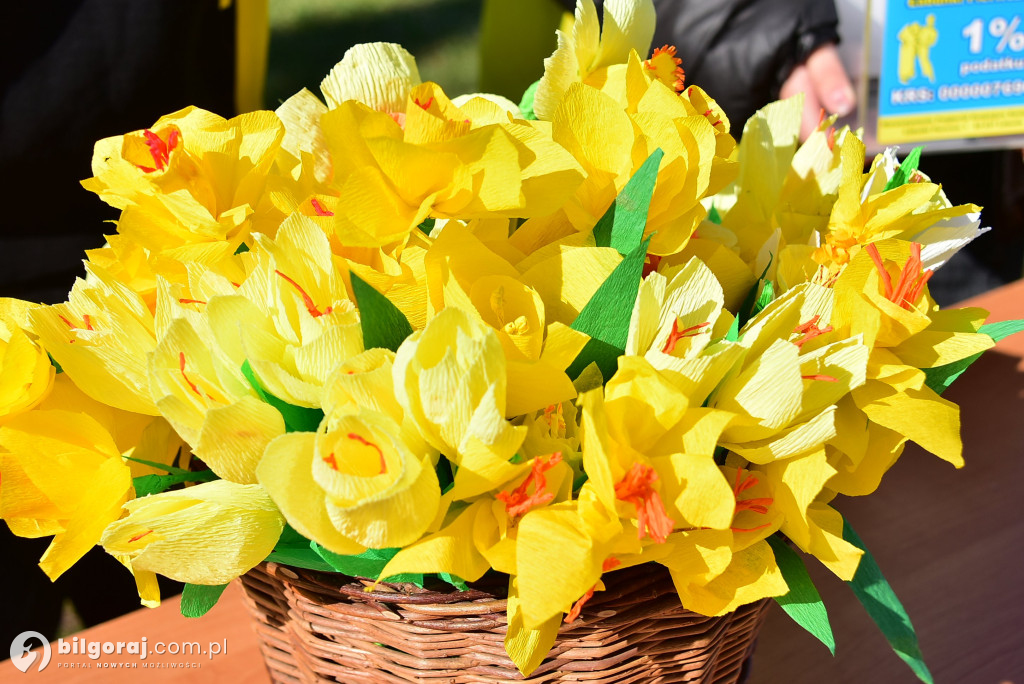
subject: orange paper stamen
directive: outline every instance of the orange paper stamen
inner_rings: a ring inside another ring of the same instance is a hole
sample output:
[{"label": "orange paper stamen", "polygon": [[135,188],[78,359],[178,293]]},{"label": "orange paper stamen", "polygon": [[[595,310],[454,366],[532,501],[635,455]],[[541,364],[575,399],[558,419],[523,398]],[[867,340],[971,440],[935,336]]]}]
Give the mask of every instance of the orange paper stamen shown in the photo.
[{"label": "orange paper stamen", "polygon": [[[583,607],[593,596],[596,590],[596,583],[578,600],[574,603],[570,611],[566,616],[564,620],[565,624],[570,624],[579,618]],[[621,561],[613,557],[609,557],[602,563],[602,572],[606,572],[621,565]]]},{"label": "orange paper stamen", "polygon": [[688,337],[694,337],[705,332],[708,332],[701,329],[711,324],[706,322],[680,330],[678,319],[675,319],[670,334],[663,347],[662,352],[670,355],[674,350],[679,340]]},{"label": "orange paper stamen", "polygon": [[[562,456],[560,452],[556,452],[547,457],[537,457],[532,460],[532,472],[518,487],[510,492],[499,492],[495,498],[505,503],[507,513],[511,518],[516,519],[521,517],[534,507],[547,504],[554,498],[554,494],[546,491],[546,478],[543,474],[562,461]],[[535,493],[527,494],[531,484]]]},{"label": "orange paper stamen", "polygon": [[921,247],[920,243],[911,243],[911,254],[901,271],[897,284],[893,286],[891,278],[884,266],[877,248],[874,244],[869,244],[865,248],[882,277],[886,298],[906,310],[910,310],[922,294],[925,286],[933,274],[932,270],[922,270]]},{"label": "orange paper stamen", "polygon": [[659,477],[653,467],[636,462],[621,481],[615,485],[615,494],[617,499],[635,505],[637,516],[638,538],[642,539],[646,535],[658,543],[664,543],[674,527],[674,522],[667,514],[659,493],[652,487]]},{"label": "orange paper stamen", "polygon": [[816,315],[806,322],[794,328],[794,333],[804,335],[801,339],[792,341],[798,348],[802,347],[805,343],[819,336],[833,331],[833,327],[830,325],[823,328],[818,328],[817,324],[820,316]]},{"label": "orange paper stamen", "polygon": [[[736,502],[734,516],[744,511],[749,511],[763,515],[768,513],[769,508],[773,503],[773,498],[766,497],[762,498],[739,499],[739,494],[758,484],[758,479],[751,473],[747,472],[745,478],[743,469],[737,469],[736,478],[733,489]],[[745,528],[731,527],[732,532],[751,532],[769,527],[772,523],[766,523],[752,528]]]}]

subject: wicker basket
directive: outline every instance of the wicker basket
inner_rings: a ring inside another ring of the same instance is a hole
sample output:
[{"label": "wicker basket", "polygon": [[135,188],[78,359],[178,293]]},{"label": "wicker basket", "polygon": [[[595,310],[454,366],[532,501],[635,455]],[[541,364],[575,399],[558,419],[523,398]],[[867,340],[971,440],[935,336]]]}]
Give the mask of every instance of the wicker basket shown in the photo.
[{"label": "wicker basket", "polygon": [[[367,581],[264,562],[241,579],[271,677],[278,682],[299,682],[479,684],[523,679],[505,653],[503,643],[506,624],[504,586],[480,583],[469,591],[429,591],[412,585],[381,583],[374,592],[365,591]],[[596,593],[586,605],[579,621],[563,626],[553,650],[528,681],[541,682],[588,682],[602,684],[689,682],[724,684],[742,681],[757,632],[765,616],[767,601],[747,605],[731,614],[713,619],[682,609],[666,571],[650,563],[605,575],[606,591]]]}]

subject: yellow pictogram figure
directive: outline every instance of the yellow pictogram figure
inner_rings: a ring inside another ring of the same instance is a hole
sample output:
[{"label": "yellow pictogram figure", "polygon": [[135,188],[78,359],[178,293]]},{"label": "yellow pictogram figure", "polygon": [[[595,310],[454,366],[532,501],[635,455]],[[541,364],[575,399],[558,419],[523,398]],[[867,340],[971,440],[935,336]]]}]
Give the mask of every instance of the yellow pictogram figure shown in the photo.
[{"label": "yellow pictogram figure", "polygon": [[928,14],[924,26],[917,22],[909,23],[901,28],[897,36],[900,43],[898,59],[898,76],[901,84],[907,84],[917,76],[917,67],[919,63],[923,76],[934,84],[935,80],[934,69],[930,59],[930,51],[937,41],[939,35],[935,25],[936,18],[934,14]]}]

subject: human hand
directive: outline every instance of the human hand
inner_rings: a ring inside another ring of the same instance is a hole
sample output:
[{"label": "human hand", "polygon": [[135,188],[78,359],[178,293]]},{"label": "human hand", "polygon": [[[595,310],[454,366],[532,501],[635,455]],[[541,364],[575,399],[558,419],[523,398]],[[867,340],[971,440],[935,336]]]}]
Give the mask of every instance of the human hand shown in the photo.
[{"label": "human hand", "polygon": [[838,52],[834,44],[829,43],[816,49],[805,62],[793,70],[780,89],[780,97],[784,99],[802,91],[805,95],[800,135],[800,140],[805,140],[817,127],[822,109],[831,114],[836,114],[842,117],[852,112],[856,104],[856,99],[852,85],[839,58]]}]

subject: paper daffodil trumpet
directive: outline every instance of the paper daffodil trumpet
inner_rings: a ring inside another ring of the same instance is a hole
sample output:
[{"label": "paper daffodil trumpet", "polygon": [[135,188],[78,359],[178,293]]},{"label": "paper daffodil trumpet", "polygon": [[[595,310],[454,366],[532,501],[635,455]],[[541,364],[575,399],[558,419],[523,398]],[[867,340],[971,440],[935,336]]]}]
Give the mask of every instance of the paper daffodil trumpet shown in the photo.
[{"label": "paper daffodil trumpet", "polygon": [[[54,537],[39,565],[55,579],[97,543],[127,566],[146,605],[157,604],[156,573],[188,583],[186,606],[211,605],[225,584],[266,562],[363,578],[371,591],[382,582],[508,586],[506,651],[524,676],[541,666],[564,625],[586,625],[624,568],[661,565],[683,609],[716,617],[773,597],[817,596],[803,563],[816,561],[856,587],[869,552],[842,516],[843,497],[871,494],[911,440],[955,467],[964,465],[957,406],[940,395],[995,340],[1024,327],[1019,321],[986,326],[986,311],[941,309],[929,295],[929,279],[954,253],[983,232],[976,205],[954,206],[922,170],[921,153],[886,150],[867,165],[859,134],[828,120],[799,145],[800,98],[769,104],[742,127],[687,77],[671,45],[650,50],[655,17],[651,0],[605,0],[601,22],[592,0],[580,0],[540,78],[518,104],[485,92],[454,97],[421,76],[412,54],[391,42],[354,46],[323,81],[321,97],[304,89],[276,109],[227,119],[190,107],[97,144],[87,188],[122,212],[105,245],[87,253],[85,272],[63,303],[50,306],[0,299],[0,517],[20,537]],[[792,617],[830,648],[835,644],[822,601],[804,599]],[[904,614],[884,579],[870,587],[887,595],[865,607],[877,621]],[[917,673],[926,672],[910,633],[896,647]]]}]

